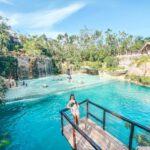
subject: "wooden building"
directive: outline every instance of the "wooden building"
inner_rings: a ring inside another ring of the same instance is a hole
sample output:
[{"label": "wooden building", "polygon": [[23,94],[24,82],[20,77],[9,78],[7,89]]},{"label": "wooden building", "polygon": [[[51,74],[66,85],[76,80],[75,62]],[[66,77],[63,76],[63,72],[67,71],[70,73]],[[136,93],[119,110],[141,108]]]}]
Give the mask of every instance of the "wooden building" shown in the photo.
[{"label": "wooden building", "polygon": [[142,47],[140,51],[142,54],[145,53],[150,54],[150,42],[146,42],[143,47]]}]

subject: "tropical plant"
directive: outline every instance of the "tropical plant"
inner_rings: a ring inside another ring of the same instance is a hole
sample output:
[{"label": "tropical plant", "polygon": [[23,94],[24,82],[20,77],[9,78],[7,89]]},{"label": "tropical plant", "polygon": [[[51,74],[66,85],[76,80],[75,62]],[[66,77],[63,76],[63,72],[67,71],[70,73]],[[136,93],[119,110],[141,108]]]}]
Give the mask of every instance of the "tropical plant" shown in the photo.
[{"label": "tropical plant", "polygon": [[105,64],[106,62],[106,67],[110,68],[113,67],[117,67],[119,63],[118,59],[116,57],[108,56],[104,59]]},{"label": "tropical plant", "polygon": [[9,145],[11,144],[10,137],[7,131],[5,134],[4,132],[1,136],[0,134],[0,149],[4,149]]},{"label": "tropical plant", "polygon": [[143,134],[139,134],[135,136],[136,142],[137,140],[138,145],[143,146],[150,146],[150,138],[147,136]]},{"label": "tropical plant", "polygon": [[91,30],[86,27],[82,29],[78,35],[68,35],[67,33],[63,34],[59,34],[56,39],[52,39],[43,34],[39,36],[35,35],[30,35],[16,34],[12,36],[12,33],[14,33],[9,25],[8,26],[7,19],[0,17],[0,52],[7,51],[19,51],[21,53],[37,57],[43,55],[53,58],[52,59],[57,73],[61,71],[61,63],[65,61],[73,64],[78,67],[83,61],[89,61],[94,62],[107,63],[108,68],[117,65],[116,55],[126,54],[136,52],[142,47],[145,41],[150,41],[150,37],[144,38],[140,36],[136,37],[124,32],[115,33],[110,29],[104,32],[97,30]]}]

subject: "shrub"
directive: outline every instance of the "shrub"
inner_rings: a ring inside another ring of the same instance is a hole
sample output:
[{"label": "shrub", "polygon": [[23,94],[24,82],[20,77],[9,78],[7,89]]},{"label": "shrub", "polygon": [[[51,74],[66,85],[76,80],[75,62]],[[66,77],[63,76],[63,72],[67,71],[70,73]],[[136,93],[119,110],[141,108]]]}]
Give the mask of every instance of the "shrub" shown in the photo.
[{"label": "shrub", "polygon": [[135,136],[137,143],[141,146],[150,146],[150,139],[148,138],[149,137],[143,134],[140,134]]},{"label": "shrub", "polygon": [[150,62],[150,56],[146,55],[148,56],[141,56],[141,57],[134,60],[133,63],[134,65],[135,63],[137,67],[138,67],[143,64],[147,62]]},{"label": "shrub", "polygon": [[102,67],[102,63],[97,61],[95,62],[87,61],[85,61],[81,63],[81,66],[87,66],[91,67],[95,69],[98,69]]},{"label": "shrub", "polygon": [[126,75],[126,77],[124,78],[129,79],[132,81],[136,81],[145,85],[150,85],[150,77],[141,76],[137,76],[132,74],[133,75]]},{"label": "shrub", "polygon": [[8,78],[11,76],[15,79],[17,79],[17,70],[18,62],[16,58],[9,56],[0,56],[0,76],[2,76]]},{"label": "shrub", "polygon": [[141,77],[140,80],[141,83],[148,85],[150,85],[150,77]]},{"label": "shrub", "polygon": [[113,67],[117,67],[119,63],[119,61],[116,57],[108,56],[104,59],[105,64],[106,62],[106,67],[110,68]]},{"label": "shrub", "polygon": [[10,136],[7,132],[0,135],[0,149],[6,149],[7,146],[11,144],[10,137]]}]

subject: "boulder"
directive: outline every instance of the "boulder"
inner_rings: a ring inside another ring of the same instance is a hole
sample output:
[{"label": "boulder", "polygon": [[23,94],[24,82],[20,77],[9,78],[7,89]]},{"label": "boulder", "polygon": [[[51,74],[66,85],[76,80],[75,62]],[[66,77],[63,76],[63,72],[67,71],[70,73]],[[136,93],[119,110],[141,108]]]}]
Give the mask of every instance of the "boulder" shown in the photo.
[{"label": "boulder", "polygon": [[109,73],[114,76],[118,76],[125,75],[127,72],[127,70],[116,70],[116,71]]},{"label": "boulder", "polygon": [[99,71],[97,69],[89,67],[90,66],[82,66],[80,70],[82,72],[80,73],[85,73],[93,75],[98,75],[99,73]]}]

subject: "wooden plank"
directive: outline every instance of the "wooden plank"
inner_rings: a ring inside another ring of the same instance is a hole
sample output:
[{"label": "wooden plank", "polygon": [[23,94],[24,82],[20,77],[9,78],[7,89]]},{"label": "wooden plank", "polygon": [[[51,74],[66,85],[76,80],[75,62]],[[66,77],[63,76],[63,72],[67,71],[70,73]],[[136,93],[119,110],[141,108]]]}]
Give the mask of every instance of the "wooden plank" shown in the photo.
[{"label": "wooden plank", "polygon": [[[102,150],[128,150],[128,148],[122,143],[114,137],[104,130],[99,126],[91,120],[89,119],[84,118],[82,119],[81,120],[79,126],[94,142],[102,148]],[[94,150],[94,148],[80,135],[77,131],[75,132],[76,136],[76,142],[77,150]],[[73,130],[71,125],[70,124],[64,127],[64,135],[72,147],[73,145]]]}]

